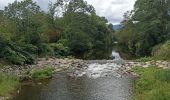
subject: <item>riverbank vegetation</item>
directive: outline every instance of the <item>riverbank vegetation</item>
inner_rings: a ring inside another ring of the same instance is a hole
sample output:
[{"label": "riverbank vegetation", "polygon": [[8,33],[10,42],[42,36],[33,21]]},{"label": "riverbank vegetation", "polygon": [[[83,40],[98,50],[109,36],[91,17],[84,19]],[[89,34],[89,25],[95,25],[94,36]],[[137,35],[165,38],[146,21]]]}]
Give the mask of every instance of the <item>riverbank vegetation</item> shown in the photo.
[{"label": "riverbank vegetation", "polygon": [[[113,34],[112,25],[107,25],[108,21],[104,17],[100,17],[97,15],[93,6],[82,0],[58,0],[55,2],[51,2],[47,11],[43,11],[36,3],[31,0],[25,0],[23,1],[15,1],[7,6],[6,6],[4,10],[0,10],[0,58],[9,63],[16,64],[24,64],[29,63],[29,64],[33,63],[36,58],[40,57],[55,56],[53,57],[68,56],[73,56],[77,58],[88,59],[96,59],[108,58],[111,53],[111,50]],[[105,51],[109,52],[108,55]]]},{"label": "riverbank vegetation", "polygon": [[27,77],[18,77],[15,75],[8,73],[10,74],[4,73],[0,73],[0,97],[3,96],[9,96],[10,98],[10,94],[16,93],[15,92],[19,86],[20,84],[20,82],[24,81],[22,80],[26,81],[33,80],[38,81],[52,78],[52,76],[54,72],[54,68],[50,67],[46,67],[42,68],[35,68],[30,71],[24,75],[22,75]]},{"label": "riverbank vegetation", "polygon": [[140,78],[136,80],[135,84],[134,93],[134,100],[169,100],[170,96],[170,69],[163,69],[155,67],[143,68],[138,67],[133,70],[140,75]]},{"label": "riverbank vegetation", "polygon": [[46,67],[48,68],[38,69],[34,69],[29,72],[29,75],[35,80],[40,80],[52,78],[52,76],[54,72],[54,68],[50,67]]},{"label": "riverbank vegetation", "polygon": [[0,98],[2,96],[6,96],[15,91],[17,88],[19,84],[19,81],[17,77],[13,75],[4,74],[0,73]]},{"label": "riverbank vegetation", "polygon": [[[170,9],[170,0],[136,0],[133,11],[128,11],[124,16],[124,21],[121,23],[124,27],[120,30],[115,33],[118,42],[118,46],[124,49],[129,54],[138,58],[140,58],[135,61],[144,62],[159,60],[165,60],[169,61],[170,59],[170,17],[169,13]],[[170,96],[170,70],[168,69],[159,68],[155,67],[143,68],[138,67],[134,69],[134,71],[139,74],[139,79],[137,79],[135,83],[134,94],[134,100],[169,100]],[[156,66],[151,64],[150,66]]]},{"label": "riverbank vegetation", "polygon": [[170,59],[169,55],[170,53],[170,43],[169,45],[170,37],[170,15],[169,17],[170,5],[169,0],[137,0],[132,11],[128,11],[124,16],[124,21],[122,21],[123,26],[124,26],[121,30],[117,32],[115,36],[116,36],[119,44],[117,44],[126,50],[129,51],[128,53],[137,57],[149,57],[153,56],[162,60],[166,59],[164,60]]}]

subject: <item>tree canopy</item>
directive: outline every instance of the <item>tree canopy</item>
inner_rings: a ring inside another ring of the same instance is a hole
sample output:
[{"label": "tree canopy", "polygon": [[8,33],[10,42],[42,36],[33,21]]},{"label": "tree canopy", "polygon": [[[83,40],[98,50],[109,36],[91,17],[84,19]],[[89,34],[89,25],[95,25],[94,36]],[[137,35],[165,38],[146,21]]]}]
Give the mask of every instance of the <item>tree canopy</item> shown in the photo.
[{"label": "tree canopy", "polygon": [[166,42],[169,38],[170,40],[169,34],[170,36],[170,29],[169,31],[170,25],[170,12],[169,14],[170,8],[170,0],[137,0],[134,6],[134,10],[130,11],[129,12],[125,14],[125,20],[123,21],[124,27],[122,30],[117,33],[120,44],[124,45],[130,52],[132,54],[138,56],[150,56],[152,51],[152,48],[157,45]]},{"label": "tree canopy", "polygon": [[5,9],[0,11],[0,59],[16,64],[20,64],[31,63],[38,57],[53,56],[59,57],[60,56],[73,56],[78,58],[87,59],[102,59],[110,56],[102,53],[95,52],[97,51],[104,52],[108,50],[109,46],[111,47],[112,43],[113,32],[107,23],[108,23],[106,19],[97,15],[93,6],[88,4],[86,1],[80,0],[56,0],[56,2],[49,4],[49,8],[47,12],[43,11],[36,3],[31,0],[25,0],[21,1],[15,1],[7,6],[6,5]]}]

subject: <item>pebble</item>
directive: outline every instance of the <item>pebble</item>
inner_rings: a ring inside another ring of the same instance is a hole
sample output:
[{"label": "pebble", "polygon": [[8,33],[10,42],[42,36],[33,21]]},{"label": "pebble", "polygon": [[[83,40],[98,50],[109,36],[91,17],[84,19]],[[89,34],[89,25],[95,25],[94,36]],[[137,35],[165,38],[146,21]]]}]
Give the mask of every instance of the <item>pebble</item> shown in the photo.
[{"label": "pebble", "polygon": [[[55,68],[55,71],[61,71],[63,69],[67,69],[74,68],[72,69],[73,71],[75,67],[76,68],[85,69],[87,68],[87,63],[85,61],[78,59],[67,59],[69,58],[62,59],[52,58],[48,59],[44,58],[39,58],[36,62],[36,64],[32,65],[16,66],[18,65],[7,66],[3,67],[5,68],[0,71],[2,72],[9,73],[13,73],[17,75],[23,75],[30,70],[37,68],[43,68],[47,66],[49,67],[50,66]],[[157,66],[164,69],[170,68],[170,62],[166,61],[163,61],[159,60],[161,61],[155,61],[141,62],[137,62],[133,61],[127,62],[124,64],[122,64],[122,67],[120,69],[125,72],[129,72],[132,68],[137,67],[137,66],[140,67],[146,68],[152,66]],[[134,74],[133,72],[132,74]]]}]

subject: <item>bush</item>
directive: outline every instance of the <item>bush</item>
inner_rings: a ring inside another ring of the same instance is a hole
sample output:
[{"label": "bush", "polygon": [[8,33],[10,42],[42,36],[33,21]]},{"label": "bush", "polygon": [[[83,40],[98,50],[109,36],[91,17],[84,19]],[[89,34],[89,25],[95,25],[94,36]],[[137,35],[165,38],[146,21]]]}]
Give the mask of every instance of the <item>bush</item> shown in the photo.
[{"label": "bush", "polygon": [[4,50],[4,58],[8,61],[14,64],[24,64],[24,62],[26,58],[20,53],[13,50],[9,47],[6,47]]},{"label": "bush", "polygon": [[159,59],[166,60],[170,60],[170,40],[168,41],[164,44],[158,45],[153,48],[152,53],[153,56]]},{"label": "bush", "polygon": [[38,48],[37,47],[30,44],[26,44],[28,45],[23,45],[22,44],[21,49],[22,50],[18,51],[24,55],[26,59],[25,59],[24,63],[30,63],[30,64],[34,62],[34,61],[37,57],[38,55],[37,50],[38,52]]},{"label": "bush", "polygon": [[53,56],[58,56],[56,57],[60,56],[58,57],[63,56],[68,56],[70,52],[68,47],[65,47],[63,44],[59,43],[52,43],[54,44],[50,44],[51,49],[52,47],[53,52]]},{"label": "bush", "polygon": [[34,59],[36,58],[37,52],[37,48],[34,46],[29,44],[25,45],[27,44],[24,44],[20,45],[22,44],[17,44],[10,42],[8,42],[8,45],[7,45],[0,51],[1,57],[5,59],[9,62],[13,64],[22,64],[20,65],[27,63],[33,63]]},{"label": "bush", "polygon": [[14,64],[18,64],[33,63],[33,62],[36,57],[37,54],[38,56],[38,49],[37,47],[30,44],[21,43],[17,42],[13,42],[13,41],[7,38],[7,40],[4,36],[0,35],[0,59],[6,60],[8,62]]},{"label": "bush", "polygon": [[9,93],[13,92],[15,90],[19,84],[19,82],[17,78],[15,77],[17,76],[9,75],[8,75],[0,73],[0,96],[4,96],[9,95]]},{"label": "bush", "polygon": [[38,50],[38,54],[36,55],[41,56],[47,56],[51,55],[52,51],[53,51],[51,47],[50,48],[49,44],[45,43],[42,43],[37,46]]},{"label": "bush", "polygon": [[45,79],[52,78],[52,75],[54,71],[54,68],[50,67],[46,67],[48,68],[40,69],[35,69],[30,72],[31,77],[36,80],[40,80]]}]

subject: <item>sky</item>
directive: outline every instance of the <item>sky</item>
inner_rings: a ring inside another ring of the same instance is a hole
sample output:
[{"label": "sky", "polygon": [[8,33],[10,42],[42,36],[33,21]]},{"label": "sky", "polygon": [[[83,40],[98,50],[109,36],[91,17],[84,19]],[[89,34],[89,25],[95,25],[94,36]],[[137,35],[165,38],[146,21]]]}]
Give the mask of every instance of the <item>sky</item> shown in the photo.
[{"label": "sky", "polygon": [[[115,24],[119,24],[123,19],[123,15],[126,11],[134,9],[133,8],[133,6],[135,2],[135,0],[84,0],[86,1],[90,4],[93,5],[96,11],[97,15],[106,17],[108,19],[109,23],[111,23],[115,25]],[[32,1],[36,1],[44,11],[45,10],[49,7],[48,6],[49,0],[34,0]],[[6,6],[9,4],[7,3],[11,3],[16,0],[0,0],[0,9],[3,9],[5,5]],[[17,0],[20,1],[22,0]],[[51,0],[54,1],[56,0]]]}]

